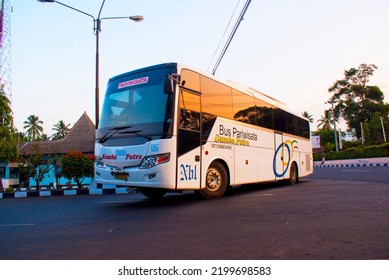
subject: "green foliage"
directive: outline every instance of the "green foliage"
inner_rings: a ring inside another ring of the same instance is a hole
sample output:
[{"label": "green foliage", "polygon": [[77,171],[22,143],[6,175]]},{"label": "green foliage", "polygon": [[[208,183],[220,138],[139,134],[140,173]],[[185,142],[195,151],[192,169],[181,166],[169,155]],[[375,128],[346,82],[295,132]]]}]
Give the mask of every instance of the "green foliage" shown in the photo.
[{"label": "green foliage", "polygon": [[34,141],[39,139],[43,131],[43,126],[42,128],[43,121],[39,120],[39,117],[34,115],[30,115],[27,120],[28,121],[24,121],[24,126],[23,128],[28,130],[26,132],[28,136],[30,141]]},{"label": "green foliage", "polygon": [[[384,124],[385,134],[385,135],[388,139],[389,135],[389,120],[387,117],[381,117],[377,113],[377,115],[373,117],[370,121],[363,124],[363,128],[364,134],[365,145],[371,145],[375,144],[384,143],[384,139],[385,139],[383,134],[382,123]],[[382,122],[381,123],[381,118],[382,118]]]},{"label": "green foliage", "polygon": [[32,148],[34,149],[34,153],[30,156],[27,158],[20,157],[18,161],[19,165],[19,169],[22,174],[26,174],[27,176],[28,177],[34,179],[36,183],[37,189],[38,190],[40,186],[41,181],[42,182],[46,175],[50,170],[49,164],[44,159],[42,153],[36,148]]},{"label": "green foliage", "polygon": [[332,112],[329,110],[325,110],[324,112],[324,116],[321,116],[321,119],[318,120],[318,123],[317,128],[321,130],[330,130],[332,129],[332,125],[334,124]]},{"label": "green foliage", "polygon": [[389,143],[379,145],[363,146],[349,148],[338,152],[331,151],[326,153],[314,154],[314,160],[317,161],[321,160],[323,156],[327,160],[351,159],[362,158],[370,158],[385,157],[389,157]]},{"label": "green foliage", "polygon": [[14,189],[11,187],[9,187],[5,189],[4,192],[7,193],[14,193]]},{"label": "green foliage", "polygon": [[[329,129],[323,129],[316,131],[312,132],[312,135],[320,136],[321,146],[323,150],[323,152],[327,152],[334,151],[335,149],[335,141],[334,136],[335,138],[334,131],[335,130]],[[338,139],[338,143],[340,143],[339,134],[340,133],[337,133]],[[345,137],[345,133],[342,132],[342,138]]]},{"label": "green foliage", "polygon": [[313,124],[314,120],[311,114],[310,114],[306,111],[305,110],[302,114],[302,116],[308,119],[311,124],[312,122]]},{"label": "green foliage", "polygon": [[94,173],[94,159],[95,159],[93,155],[84,154],[80,152],[74,152],[72,151],[62,157],[62,170],[63,176],[69,180],[74,180],[77,184],[77,185],[81,190],[83,180],[89,177],[93,177]]},{"label": "green foliage", "polygon": [[[384,102],[384,95],[379,87],[366,85],[377,68],[374,64],[362,64],[357,68],[352,68],[344,72],[344,79],[337,81],[327,90],[334,95],[330,98],[329,103],[333,103],[335,106],[334,110],[336,117],[343,117],[346,121],[350,132],[353,132],[358,139],[362,138],[361,123],[365,125],[370,123],[378,115],[387,117],[389,112],[389,105]],[[380,143],[380,142],[373,131],[369,130],[363,132],[369,136],[365,139],[371,140],[370,143]]]},{"label": "green foliage", "polygon": [[69,124],[64,124],[66,123],[62,120],[60,120],[56,125],[55,123],[53,130],[57,132],[52,136],[52,140],[58,140],[62,139],[68,134],[70,130],[69,126],[71,125]]},{"label": "green foliage", "polygon": [[16,130],[14,127],[12,109],[11,111],[10,102],[6,96],[2,86],[0,88],[0,160],[12,160],[17,158],[17,143]]},{"label": "green foliage", "polygon": [[334,150],[335,150],[335,144],[333,143],[328,142],[326,143],[325,143],[324,147],[323,145],[324,152],[330,152]]}]

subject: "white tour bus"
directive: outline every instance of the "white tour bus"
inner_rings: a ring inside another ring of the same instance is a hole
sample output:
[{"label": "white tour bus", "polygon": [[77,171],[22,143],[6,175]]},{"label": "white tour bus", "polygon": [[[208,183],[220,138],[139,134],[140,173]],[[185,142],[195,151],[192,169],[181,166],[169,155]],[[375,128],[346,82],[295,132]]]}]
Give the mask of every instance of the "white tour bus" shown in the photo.
[{"label": "white tour bus", "polygon": [[291,184],[298,182],[299,178],[313,173],[313,162],[309,123],[307,119],[288,112],[284,104],[254,89],[234,83],[224,82],[211,75],[177,63],[167,63],[136,70],[111,78],[108,84],[96,138],[95,153],[96,157],[95,170],[96,183],[137,187],[146,197],[159,198],[169,191],[186,190],[196,190],[206,199],[219,198],[233,186],[250,183],[286,180]]}]

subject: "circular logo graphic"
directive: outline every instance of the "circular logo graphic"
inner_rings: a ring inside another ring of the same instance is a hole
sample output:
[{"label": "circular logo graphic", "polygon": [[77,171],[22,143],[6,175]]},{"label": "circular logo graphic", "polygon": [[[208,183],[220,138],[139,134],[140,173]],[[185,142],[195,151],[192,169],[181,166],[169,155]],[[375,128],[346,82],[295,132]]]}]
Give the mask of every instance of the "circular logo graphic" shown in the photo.
[{"label": "circular logo graphic", "polygon": [[[273,160],[273,171],[276,177],[279,178],[283,177],[287,172],[290,165],[290,162],[293,157],[294,151],[294,150],[299,148],[297,146],[298,142],[296,140],[290,141],[292,140],[287,140],[279,145],[276,150]],[[279,173],[277,170],[277,163],[279,162],[282,164],[283,168],[283,172]],[[287,152],[287,156],[285,155]]]}]

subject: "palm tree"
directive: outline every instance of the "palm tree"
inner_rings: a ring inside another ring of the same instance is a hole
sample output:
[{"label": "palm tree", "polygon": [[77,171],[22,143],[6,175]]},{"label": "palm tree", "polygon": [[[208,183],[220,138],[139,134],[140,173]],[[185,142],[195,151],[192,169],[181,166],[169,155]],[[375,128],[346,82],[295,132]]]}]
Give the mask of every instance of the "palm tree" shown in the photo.
[{"label": "palm tree", "polygon": [[314,119],[313,119],[312,115],[311,115],[306,111],[305,110],[302,114],[302,116],[308,119],[310,123],[313,123]]},{"label": "palm tree", "polygon": [[57,132],[52,136],[53,141],[54,140],[58,140],[62,139],[68,134],[70,130],[69,126],[71,125],[69,124],[65,124],[63,120],[60,120],[56,125],[55,123],[53,130]]},{"label": "palm tree", "polygon": [[36,140],[40,135],[43,131],[43,127],[41,126],[43,123],[43,121],[39,120],[39,117],[34,115],[30,115],[27,119],[27,121],[24,121],[25,126],[22,128],[27,129],[26,133],[28,136],[30,141],[31,140]]},{"label": "palm tree", "polygon": [[43,141],[48,141],[49,139],[48,135],[46,134],[41,134],[39,138],[36,140]]},{"label": "palm tree", "polygon": [[319,123],[317,126],[317,128],[322,127],[321,129],[324,130],[330,130],[333,128],[330,126],[334,123],[333,120],[332,111],[328,110],[325,110],[324,112],[324,116],[321,116],[321,120],[320,118],[317,122]]}]

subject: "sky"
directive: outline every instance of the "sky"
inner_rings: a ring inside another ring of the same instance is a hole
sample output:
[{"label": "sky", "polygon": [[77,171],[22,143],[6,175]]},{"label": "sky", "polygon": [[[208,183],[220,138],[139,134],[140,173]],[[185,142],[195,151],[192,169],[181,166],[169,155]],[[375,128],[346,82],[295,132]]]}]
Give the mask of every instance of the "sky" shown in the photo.
[{"label": "sky", "polygon": [[[240,26],[216,72],[216,76],[224,80],[232,80],[254,88],[286,103],[290,111],[300,114],[305,110],[314,117],[315,121],[311,126],[312,131],[317,129],[317,121],[330,106],[325,102],[332,96],[327,90],[335,81],[343,78],[344,71],[363,63],[374,64],[378,67],[370,81],[370,85],[378,85],[385,94],[385,101],[389,103],[389,0],[252,0]],[[49,136],[53,134],[52,128],[60,120],[73,125],[85,111],[94,122],[95,118],[95,62],[96,40],[93,30],[93,19],[55,3],[42,3],[36,0],[11,0],[13,11],[11,15],[12,43],[12,107],[16,129],[24,132],[23,123],[31,115],[37,115],[44,123],[44,132]],[[179,62],[204,71],[212,71],[215,59],[214,55],[236,6],[237,10],[232,26],[247,0],[106,0],[101,17],[112,17],[142,15],[145,20],[138,23],[128,20],[103,20],[100,36],[100,107],[102,106],[105,89],[109,78],[118,74],[144,67],[165,62]],[[61,0],[61,2],[97,17],[102,1],[92,0]]]}]

